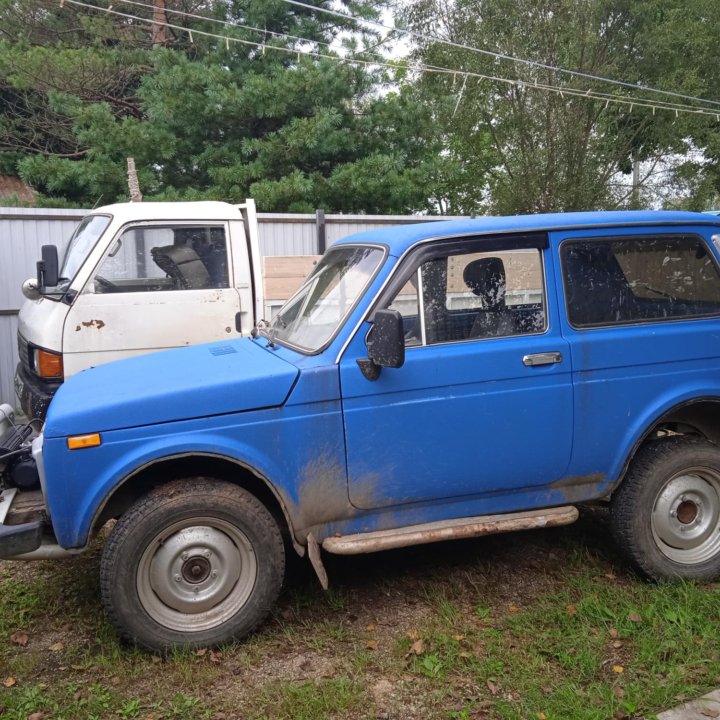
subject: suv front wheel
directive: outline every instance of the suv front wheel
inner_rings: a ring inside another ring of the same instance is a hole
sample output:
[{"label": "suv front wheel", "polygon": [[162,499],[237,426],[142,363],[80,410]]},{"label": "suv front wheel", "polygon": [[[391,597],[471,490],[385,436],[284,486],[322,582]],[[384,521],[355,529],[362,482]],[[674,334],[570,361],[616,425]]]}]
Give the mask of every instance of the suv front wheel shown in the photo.
[{"label": "suv front wheel", "polygon": [[704,440],[688,437],[674,437],[650,442],[640,449],[633,460],[625,478],[613,497],[611,507],[612,528],[618,544],[644,576],[654,580],[681,578],[701,580],[712,579],[720,575],[720,448]]},{"label": "suv front wheel", "polygon": [[280,592],[285,568],[284,543],[277,523],[265,506],[246,490],[230,483],[203,478],[194,478],[172,482],[156,488],[129,508],[113,528],[104,549],[101,565],[101,592],[106,611],[126,639],[153,650],[163,651],[176,647],[214,646],[246,636],[265,619]]}]

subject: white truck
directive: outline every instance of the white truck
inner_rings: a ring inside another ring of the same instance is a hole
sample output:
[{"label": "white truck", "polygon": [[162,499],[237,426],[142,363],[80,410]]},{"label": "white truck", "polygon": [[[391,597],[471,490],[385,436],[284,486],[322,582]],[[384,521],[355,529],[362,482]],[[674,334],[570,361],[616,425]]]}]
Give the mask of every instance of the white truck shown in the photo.
[{"label": "white truck", "polygon": [[14,382],[22,409],[30,418],[44,418],[49,402],[62,381],[84,368],[152,351],[249,334],[257,321],[263,317],[264,301],[257,219],[253,200],[240,206],[222,202],[124,203],[98,208],[85,217],[72,235],[60,263],[55,246],[43,246],[43,259],[38,265],[38,277],[24,282],[23,292],[28,299],[20,310],[18,330],[19,361]]}]

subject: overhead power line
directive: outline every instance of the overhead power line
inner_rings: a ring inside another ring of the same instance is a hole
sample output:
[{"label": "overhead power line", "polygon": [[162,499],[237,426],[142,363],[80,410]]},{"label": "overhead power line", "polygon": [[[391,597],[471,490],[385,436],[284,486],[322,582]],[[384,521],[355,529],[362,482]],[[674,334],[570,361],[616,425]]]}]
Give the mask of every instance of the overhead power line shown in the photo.
[{"label": "overhead power line", "polygon": [[[677,117],[680,113],[708,116],[720,121],[720,111],[664,101],[651,101],[644,98],[620,97],[588,89],[562,87],[558,86],[431,65],[418,64],[405,61],[386,61],[344,57],[307,49],[270,45],[264,42],[245,39],[182,26],[168,22],[162,22],[119,11],[112,8],[93,5],[77,0],[60,0],[64,3],[133,20],[148,26],[159,25],[187,34],[192,43],[194,35],[220,40],[229,48],[232,42],[260,50],[264,55],[265,49],[297,55],[298,61],[302,55],[360,67],[387,68],[393,70],[404,69],[414,72],[438,74],[463,79],[463,89],[467,83],[468,78],[496,82],[525,89],[549,92],[565,96],[604,102],[607,108],[610,104],[629,106],[631,112],[635,107],[652,109],[653,113],[659,110],[674,112]],[[203,17],[204,20],[214,20],[230,27],[234,27],[234,23]],[[265,34],[263,29],[250,26],[238,26]],[[313,41],[293,36],[311,44]],[[137,0],[132,0],[132,4],[141,5]]]},{"label": "overhead power line", "polygon": [[335,10],[314,6],[299,0],[282,0],[291,5],[355,22],[370,25],[376,28],[391,31],[421,40],[435,42],[455,48],[469,51],[502,60],[525,65],[582,78],[616,85],[646,92],[664,95],[720,107],[720,101],[715,101],[671,91],[651,87],[636,83],[609,78],[585,72],[516,57],[508,54],[490,50],[452,41],[433,35],[387,25],[380,22],[359,17]]}]

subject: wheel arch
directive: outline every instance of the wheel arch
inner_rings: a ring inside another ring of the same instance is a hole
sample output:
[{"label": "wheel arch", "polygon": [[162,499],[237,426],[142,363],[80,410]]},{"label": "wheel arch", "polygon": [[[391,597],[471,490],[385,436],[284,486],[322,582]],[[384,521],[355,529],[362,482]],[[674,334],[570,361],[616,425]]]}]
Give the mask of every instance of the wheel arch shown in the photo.
[{"label": "wheel arch", "polygon": [[714,396],[706,396],[682,401],[656,415],[653,420],[646,424],[645,429],[635,441],[625,459],[613,489],[613,493],[617,490],[625,476],[632,461],[639,450],[648,442],[663,437],[681,435],[699,436],[715,444],[720,446],[720,397]]},{"label": "wheel arch", "polygon": [[91,525],[91,533],[95,532],[107,521],[118,517],[133,503],[152,489],[178,479],[200,477],[227,481],[244,488],[260,500],[274,517],[283,534],[300,556],[304,555],[306,548],[297,541],[291,516],[286,503],[273,484],[262,474],[248,465],[228,456],[204,452],[174,454],[152,460],[134,470],[117,483],[94,513]]}]

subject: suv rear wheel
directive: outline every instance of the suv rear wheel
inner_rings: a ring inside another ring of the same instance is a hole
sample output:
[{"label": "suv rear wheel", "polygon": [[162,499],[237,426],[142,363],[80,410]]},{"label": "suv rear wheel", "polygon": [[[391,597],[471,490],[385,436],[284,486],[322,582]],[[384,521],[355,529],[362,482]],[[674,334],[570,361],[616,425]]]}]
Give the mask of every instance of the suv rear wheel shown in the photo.
[{"label": "suv rear wheel", "polygon": [[625,479],[613,497],[611,507],[612,526],[617,543],[644,575],[655,580],[672,578],[711,579],[720,575],[720,448],[704,440],[684,436],[650,442],[639,450],[632,462]]},{"label": "suv rear wheel", "polygon": [[266,617],[279,594],[284,575],[285,559],[283,540],[276,521],[261,502],[245,490],[230,483],[200,478],[172,482],[157,488],[136,502],[118,521],[106,543],[101,564],[101,589],[103,602],[109,615],[124,636],[132,642],[160,652],[176,647],[215,646],[247,635]]}]

